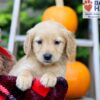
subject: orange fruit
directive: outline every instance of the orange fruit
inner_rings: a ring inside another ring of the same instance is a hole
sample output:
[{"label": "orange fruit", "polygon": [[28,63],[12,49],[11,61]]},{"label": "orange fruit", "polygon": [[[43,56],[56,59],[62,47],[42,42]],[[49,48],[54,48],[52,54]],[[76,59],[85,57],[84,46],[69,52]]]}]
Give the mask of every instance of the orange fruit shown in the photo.
[{"label": "orange fruit", "polygon": [[72,32],[76,32],[78,24],[78,19],[75,11],[71,8],[67,6],[54,6],[47,8],[44,12],[42,17],[42,21],[49,20],[53,20],[58,22],[62,24],[69,30]]},{"label": "orange fruit", "polygon": [[76,61],[77,62],[72,62],[74,63],[67,64],[66,79],[68,82],[68,91],[66,95],[67,98],[79,98],[85,95],[86,95],[87,92],[90,86],[90,80],[91,82],[90,73],[88,69],[83,63]]}]

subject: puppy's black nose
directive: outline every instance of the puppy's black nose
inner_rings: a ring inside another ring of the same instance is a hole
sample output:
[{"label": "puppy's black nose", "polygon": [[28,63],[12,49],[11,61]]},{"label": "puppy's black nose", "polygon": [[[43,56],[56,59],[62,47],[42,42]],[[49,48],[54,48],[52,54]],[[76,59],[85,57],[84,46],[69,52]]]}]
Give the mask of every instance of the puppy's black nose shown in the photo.
[{"label": "puppy's black nose", "polygon": [[51,54],[47,53],[43,55],[44,59],[47,60],[51,60],[52,56]]}]

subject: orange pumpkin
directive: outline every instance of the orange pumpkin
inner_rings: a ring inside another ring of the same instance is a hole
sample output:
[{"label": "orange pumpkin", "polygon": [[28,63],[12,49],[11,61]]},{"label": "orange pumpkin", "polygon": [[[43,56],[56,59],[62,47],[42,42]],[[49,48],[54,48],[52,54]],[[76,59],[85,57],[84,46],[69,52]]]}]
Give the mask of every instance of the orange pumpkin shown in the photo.
[{"label": "orange pumpkin", "polygon": [[68,91],[66,95],[67,98],[79,98],[85,95],[86,95],[87,92],[90,86],[90,73],[86,66],[82,63],[77,61],[76,62],[68,64],[67,64],[66,79],[68,82]]},{"label": "orange pumpkin", "polygon": [[58,22],[62,24],[68,29],[72,32],[76,32],[78,24],[78,19],[75,11],[71,8],[67,6],[51,6],[53,7],[49,7],[48,10],[47,8],[43,14],[42,19],[43,21],[48,20],[53,20]]}]

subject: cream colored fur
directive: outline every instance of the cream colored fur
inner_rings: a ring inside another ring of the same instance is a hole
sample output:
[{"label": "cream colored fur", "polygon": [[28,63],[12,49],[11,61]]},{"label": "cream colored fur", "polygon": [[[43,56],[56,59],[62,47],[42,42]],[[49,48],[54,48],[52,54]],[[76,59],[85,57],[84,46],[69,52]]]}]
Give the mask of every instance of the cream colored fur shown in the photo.
[{"label": "cream colored fur", "polygon": [[[72,33],[67,30],[61,25],[56,22],[52,21],[45,21],[38,24],[33,28],[32,28],[27,32],[27,36],[25,41],[24,44],[24,50],[26,55],[15,65],[9,74],[9,75],[13,75],[18,77],[17,78],[16,84],[18,88],[24,91],[25,90],[31,87],[32,82],[33,78],[40,78],[41,83],[46,87],[51,87],[55,86],[55,85],[57,81],[57,77],[65,77],[66,67],[67,60],[68,61],[74,61],[75,59],[76,50],[76,46],[74,38],[72,34]],[[45,62],[43,58],[43,54],[45,53],[48,52],[52,54],[52,61],[49,63]],[[37,41],[40,41],[41,39],[43,43],[42,44],[38,44]],[[59,41],[61,43],[57,45],[56,46],[55,41]]]}]

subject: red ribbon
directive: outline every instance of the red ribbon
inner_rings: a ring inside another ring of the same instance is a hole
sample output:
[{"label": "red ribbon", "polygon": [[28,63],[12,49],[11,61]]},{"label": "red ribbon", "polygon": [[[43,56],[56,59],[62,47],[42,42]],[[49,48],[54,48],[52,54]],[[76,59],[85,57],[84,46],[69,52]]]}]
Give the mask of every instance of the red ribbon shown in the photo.
[{"label": "red ribbon", "polygon": [[12,57],[7,50],[2,47],[0,47],[0,52],[5,55],[8,59],[11,59]]}]

